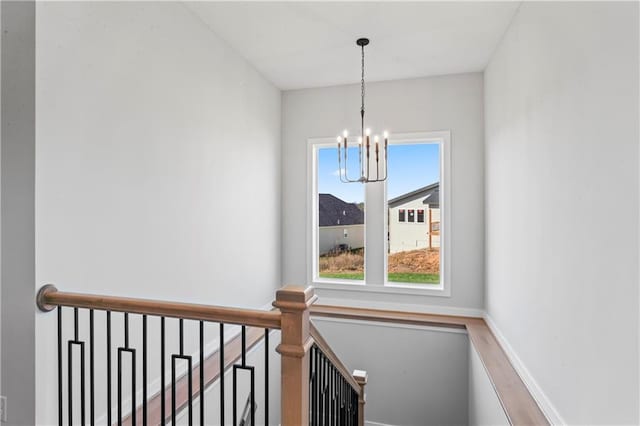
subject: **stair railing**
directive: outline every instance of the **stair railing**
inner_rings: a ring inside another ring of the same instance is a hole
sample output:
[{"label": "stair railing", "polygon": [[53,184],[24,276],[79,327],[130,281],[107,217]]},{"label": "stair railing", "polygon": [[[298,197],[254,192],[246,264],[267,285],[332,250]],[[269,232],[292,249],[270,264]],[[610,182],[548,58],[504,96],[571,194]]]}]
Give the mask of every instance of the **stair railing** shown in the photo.
[{"label": "stair railing", "polygon": [[359,370],[355,370],[352,375],[347,368],[325,340],[316,327],[312,323],[310,333],[314,341],[311,351],[310,364],[310,378],[309,383],[311,396],[310,419],[310,425],[341,425],[364,426],[364,413],[365,395],[364,390],[367,380],[367,372]]},{"label": "stair railing", "polygon": [[[256,332],[264,332],[264,418],[254,419],[254,410],[250,410],[251,424],[269,424],[269,335],[271,330],[281,330],[281,341],[276,349],[281,359],[281,426],[320,425],[364,425],[364,386],[366,374],[354,378],[310,322],[310,307],[316,299],[312,287],[286,286],[276,292],[275,309],[270,311],[64,292],[58,291],[54,285],[45,285],[37,293],[37,306],[45,312],[57,309],[57,343],[58,425],[87,424],[94,425],[96,420],[96,375],[106,373],[106,412],[108,425],[155,425],[176,424],[176,419],[182,410],[188,410],[188,425],[194,424],[193,401],[199,397],[199,424],[225,424],[225,396],[224,371],[233,366],[233,400],[231,417],[235,426],[239,424],[237,401],[236,370],[247,370],[251,380],[251,400],[255,395],[255,367],[247,363],[247,352],[257,341]],[[185,322],[197,324],[199,338],[197,355],[185,352]],[[96,315],[103,315],[105,328],[97,331],[106,350],[105,365],[96,365]],[[204,392],[217,378],[220,385],[219,405],[217,411],[206,407]],[[209,323],[218,323],[219,350],[206,354],[207,333],[204,326]],[[235,338],[237,355],[225,354],[225,332],[232,325],[240,328],[239,335]],[[178,349],[167,356],[167,326],[171,322],[178,325]],[[152,317],[159,326],[160,348],[149,348],[149,324]],[[129,409],[123,403],[123,371],[131,371]],[[157,395],[149,395],[149,377],[153,374],[160,374],[160,389]],[[149,372],[148,361],[152,355],[160,358],[159,371]],[[323,396],[323,409],[335,410],[320,415],[317,396]],[[122,338],[112,339],[113,328],[122,326]],[[140,368],[138,360],[141,360],[142,383],[136,383],[136,368]],[[178,375],[177,363],[186,364],[186,372]],[[71,329],[64,328],[70,314],[73,319]],[[129,338],[132,333],[142,334],[141,341]],[[117,369],[116,380],[111,379],[114,363]],[[171,377],[166,377],[165,370],[171,366]],[[88,324],[80,324],[80,318],[88,318]],[[136,394],[141,391],[141,401],[136,401]],[[88,381],[84,370],[89,365]],[[251,335],[247,346],[247,329]]]}]

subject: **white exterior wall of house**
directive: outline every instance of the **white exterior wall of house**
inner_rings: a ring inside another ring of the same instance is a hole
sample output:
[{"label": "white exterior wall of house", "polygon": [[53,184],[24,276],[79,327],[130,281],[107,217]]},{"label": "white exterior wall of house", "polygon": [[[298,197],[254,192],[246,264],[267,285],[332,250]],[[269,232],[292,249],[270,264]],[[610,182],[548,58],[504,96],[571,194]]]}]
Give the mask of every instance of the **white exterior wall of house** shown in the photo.
[{"label": "white exterior wall of house", "polygon": [[335,247],[341,244],[346,244],[351,248],[355,249],[364,247],[364,224],[356,224],[358,225],[335,226],[323,226],[319,228],[318,243],[319,244],[318,253],[321,255],[325,254]]},{"label": "white exterior wall of house", "polygon": [[[429,244],[429,206],[424,204],[421,197],[398,206],[389,209],[389,249],[390,253],[394,253],[423,248],[428,248]],[[440,208],[431,209],[432,215],[432,222],[440,222]],[[432,235],[432,248],[440,247],[439,235]],[[424,210],[424,222],[418,222],[417,211],[420,209]],[[399,209],[405,209],[405,222],[399,222]],[[408,210],[415,210],[414,222],[408,222]]]}]

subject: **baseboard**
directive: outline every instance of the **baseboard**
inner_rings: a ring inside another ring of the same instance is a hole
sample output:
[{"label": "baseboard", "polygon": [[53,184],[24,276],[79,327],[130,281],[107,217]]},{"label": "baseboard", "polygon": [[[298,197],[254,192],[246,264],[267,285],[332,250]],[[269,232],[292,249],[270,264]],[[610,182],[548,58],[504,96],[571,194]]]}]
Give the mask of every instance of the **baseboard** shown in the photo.
[{"label": "baseboard", "polygon": [[365,426],[396,426],[391,424],[378,422],[373,421],[365,420]]},{"label": "baseboard", "polygon": [[499,329],[491,317],[485,311],[484,318],[487,325],[506,354],[512,365],[524,383],[530,393],[544,414],[552,425],[564,425],[568,424],[562,418],[558,412],[537,382],[521,360],[513,348]]}]

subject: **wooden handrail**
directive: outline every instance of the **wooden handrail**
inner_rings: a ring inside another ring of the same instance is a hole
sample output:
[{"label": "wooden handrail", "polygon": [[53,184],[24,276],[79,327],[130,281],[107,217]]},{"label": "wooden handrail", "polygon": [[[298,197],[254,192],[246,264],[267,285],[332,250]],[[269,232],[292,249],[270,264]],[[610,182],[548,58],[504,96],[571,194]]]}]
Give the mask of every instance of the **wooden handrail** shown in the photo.
[{"label": "wooden handrail", "polygon": [[269,311],[253,309],[224,307],[208,305],[120,297],[61,292],[53,285],[48,285],[41,288],[38,293],[37,300],[38,307],[44,311],[49,311],[58,306],[62,306],[150,315],[233,324],[275,329],[281,329],[281,312],[277,310]]},{"label": "wooden handrail", "polygon": [[311,321],[310,326],[310,334],[315,343],[329,360],[338,370],[357,394],[361,396],[362,389],[351,373],[340,359],[335,353],[316,327]]}]

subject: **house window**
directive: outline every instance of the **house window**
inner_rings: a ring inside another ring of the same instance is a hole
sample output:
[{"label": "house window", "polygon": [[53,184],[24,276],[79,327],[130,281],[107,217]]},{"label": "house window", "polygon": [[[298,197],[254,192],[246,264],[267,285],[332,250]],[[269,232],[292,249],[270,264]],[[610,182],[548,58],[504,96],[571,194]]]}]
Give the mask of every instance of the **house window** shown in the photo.
[{"label": "house window", "polygon": [[426,142],[422,143],[410,142],[389,145],[389,175],[387,183],[388,208],[407,208],[407,221],[417,225],[406,228],[397,228],[393,222],[388,222],[388,248],[387,281],[391,283],[397,282],[418,284],[427,286],[440,284],[441,267],[440,236],[433,233],[425,222],[425,210],[439,214],[440,182],[442,173],[441,166],[441,143]]},{"label": "house window", "polygon": [[[337,167],[338,154],[333,138],[309,140],[311,193],[309,215],[314,230],[312,234],[313,262],[309,278],[311,282],[320,287],[360,280],[363,287],[352,287],[347,291],[360,291],[369,287],[376,292],[386,285],[385,292],[419,292],[427,295],[450,296],[450,287],[447,283],[448,271],[448,207],[449,157],[449,131],[416,134],[394,135],[388,142],[388,178],[384,184],[340,183]],[[344,228],[339,243],[327,236],[331,221],[331,203],[337,203],[343,225],[354,223],[348,229]],[[357,148],[349,149],[349,173],[359,170]],[[381,259],[373,259],[365,265],[364,258],[365,251],[379,255]],[[369,224],[376,224],[376,229],[369,229],[365,242],[365,215]],[[365,192],[370,201],[365,204]]]},{"label": "house window", "polygon": [[[315,197],[316,203],[314,211],[315,217],[315,229],[314,240],[315,251],[314,278],[329,282],[340,281],[362,281],[364,277],[364,203],[365,187],[360,184],[344,184],[340,182],[339,170],[337,170],[337,149],[333,145],[318,145],[315,150]],[[349,169],[354,171],[358,164],[357,148],[349,148]]]}]

